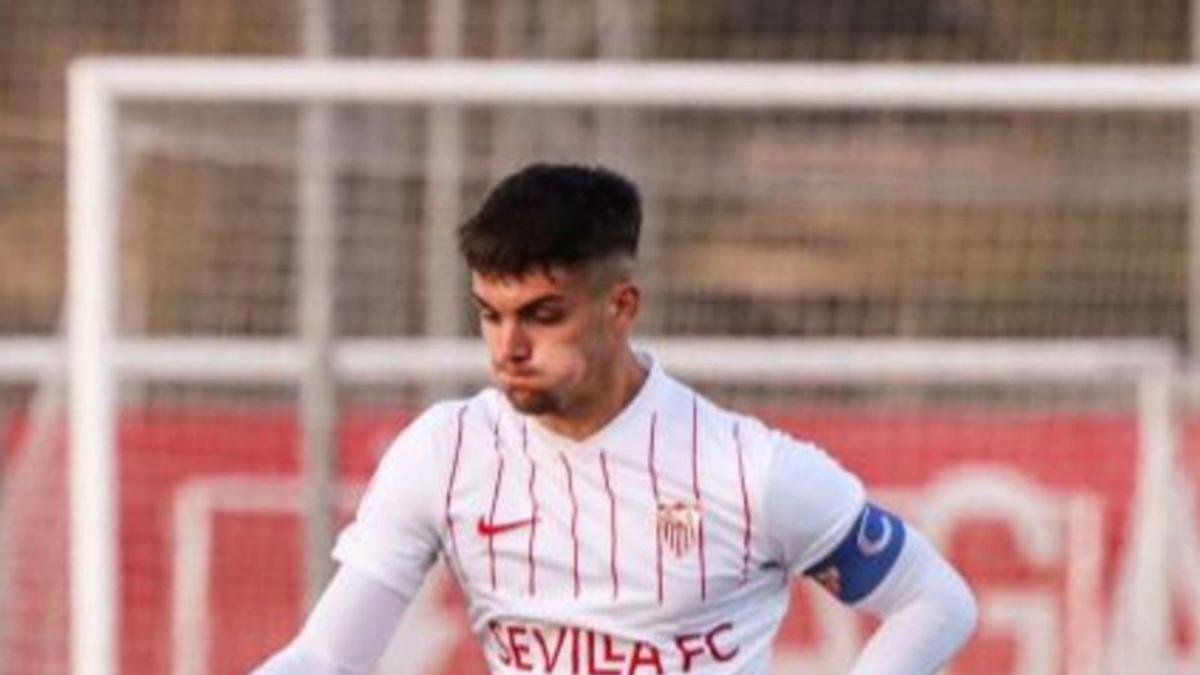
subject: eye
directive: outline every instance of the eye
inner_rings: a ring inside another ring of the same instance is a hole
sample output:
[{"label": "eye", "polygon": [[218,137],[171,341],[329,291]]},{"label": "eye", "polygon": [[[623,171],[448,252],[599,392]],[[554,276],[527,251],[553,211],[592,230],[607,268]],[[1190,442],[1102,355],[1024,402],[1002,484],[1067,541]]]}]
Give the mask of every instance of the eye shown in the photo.
[{"label": "eye", "polygon": [[487,308],[479,307],[478,312],[479,317],[483,322],[491,324],[497,323],[499,320],[499,314],[496,312]]},{"label": "eye", "polygon": [[536,310],[529,316],[533,322],[544,325],[551,325],[559,323],[565,319],[566,313],[562,308],[554,307],[543,307]]}]

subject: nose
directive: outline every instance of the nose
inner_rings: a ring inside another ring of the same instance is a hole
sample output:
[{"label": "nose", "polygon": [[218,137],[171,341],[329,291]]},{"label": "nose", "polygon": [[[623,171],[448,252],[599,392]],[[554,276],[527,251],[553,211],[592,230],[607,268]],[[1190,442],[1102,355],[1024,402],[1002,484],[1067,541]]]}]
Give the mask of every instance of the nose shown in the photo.
[{"label": "nose", "polygon": [[498,352],[498,360],[502,363],[523,363],[531,357],[531,343],[528,335],[520,321],[504,321],[499,329]]}]

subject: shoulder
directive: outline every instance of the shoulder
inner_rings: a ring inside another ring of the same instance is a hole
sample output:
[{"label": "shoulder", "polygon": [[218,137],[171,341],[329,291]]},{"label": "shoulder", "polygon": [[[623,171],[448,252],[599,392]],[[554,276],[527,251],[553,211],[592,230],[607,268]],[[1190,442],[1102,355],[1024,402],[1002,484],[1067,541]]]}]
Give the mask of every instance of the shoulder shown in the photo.
[{"label": "shoulder", "polygon": [[732,441],[752,464],[761,465],[765,474],[773,463],[791,467],[805,460],[827,455],[816,443],[795,439],[787,433],[771,426],[754,415],[728,408],[709,399],[684,382],[669,376],[664,376],[657,403],[658,410],[678,423],[694,424],[700,434]]},{"label": "shoulder", "polygon": [[771,473],[772,491],[779,493],[791,501],[799,497],[810,503],[822,503],[833,507],[846,502],[861,504],[865,497],[865,489],[860,479],[823,448],[813,443],[798,441],[780,432],[772,432]]},{"label": "shoulder", "polygon": [[457,429],[468,402],[460,400],[444,400],[431,405],[415,417],[397,436],[391,446],[390,451],[416,445],[433,450],[429,445],[443,446],[457,435]]},{"label": "shoulder", "polygon": [[743,420],[752,419],[728,409],[712,401],[687,384],[664,373],[657,394],[656,408],[668,417],[695,425],[700,433],[715,434],[719,436],[728,436]]},{"label": "shoulder", "polygon": [[696,396],[696,405],[701,423],[721,432],[733,434],[734,439],[749,459],[765,468],[767,481],[782,487],[804,483],[822,483],[832,480],[835,484],[844,483],[847,477],[857,488],[857,480],[823,447],[814,441],[797,438],[788,432],[772,426],[757,416],[723,408],[701,396]]},{"label": "shoulder", "polygon": [[432,404],[416,417],[400,434],[397,440],[401,440],[406,436],[415,436],[453,446],[464,440],[469,440],[470,435],[484,431],[490,434],[492,428],[503,414],[499,393],[492,389],[485,389],[468,398],[448,399]]},{"label": "shoulder", "polygon": [[844,493],[850,499],[860,498],[862,489],[856,477],[849,473],[823,448],[814,442],[798,439],[753,415],[727,408],[710,400],[687,385],[672,378],[666,378],[660,396],[660,407],[677,426],[687,425],[695,430],[699,437],[713,439],[718,446],[736,449],[756,491],[769,500],[775,499],[774,492],[794,501],[799,496],[810,502],[823,502],[835,494]]},{"label": "shoulder", "polygon": [[469,398],[443,400],[429,406],[419,414],[399,432],[389,445],[380,463],[380,470],[416,463],[427,469],[444,466],[448,468],[456,451],[478,434],[490,434],[498,414],[492,390],[485,390]]},{"label": "shoulder", "polygon": [[866,491],[862,482],[855,474],[842,466],[830,453],[815,443],[797,440],[784,432],[761,425],[754,430],[766,446],[768,467],[765,483],[765,528],[777,545],[781,560],[794,572],[804,571],[832,550],[843,537],[865,505]]}]

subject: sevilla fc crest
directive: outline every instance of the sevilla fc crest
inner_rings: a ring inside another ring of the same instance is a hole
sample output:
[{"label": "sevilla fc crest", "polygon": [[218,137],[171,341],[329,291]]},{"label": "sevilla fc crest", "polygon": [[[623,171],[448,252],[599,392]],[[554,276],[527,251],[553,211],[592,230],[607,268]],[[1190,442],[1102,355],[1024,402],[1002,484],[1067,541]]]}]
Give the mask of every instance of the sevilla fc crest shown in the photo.
[{"label": "sevilla fc crest", "polygon": [[669,504],[659,503],[657,507],[657,534],[661,543],[678,557],[682,557],[688,553],[696,542],[701,519],[701,507],[699,503],[690,503],[677,501]]}]

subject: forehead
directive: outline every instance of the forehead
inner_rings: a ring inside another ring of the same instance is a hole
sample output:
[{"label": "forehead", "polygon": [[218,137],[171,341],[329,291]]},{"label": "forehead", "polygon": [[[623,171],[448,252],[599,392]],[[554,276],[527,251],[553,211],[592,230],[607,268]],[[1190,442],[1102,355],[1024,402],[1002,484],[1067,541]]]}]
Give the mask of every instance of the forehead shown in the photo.
[{"label": "forehead", "polygon": [[493,307],[508,306],[517,306],[550,296],[571,296],[583,291],[584,285],[582,276],[578,271],[560,267],[555,267],[548,269],[540,269],[528,272],[522,275],[490,275],[472,272],[472,293]]}]

